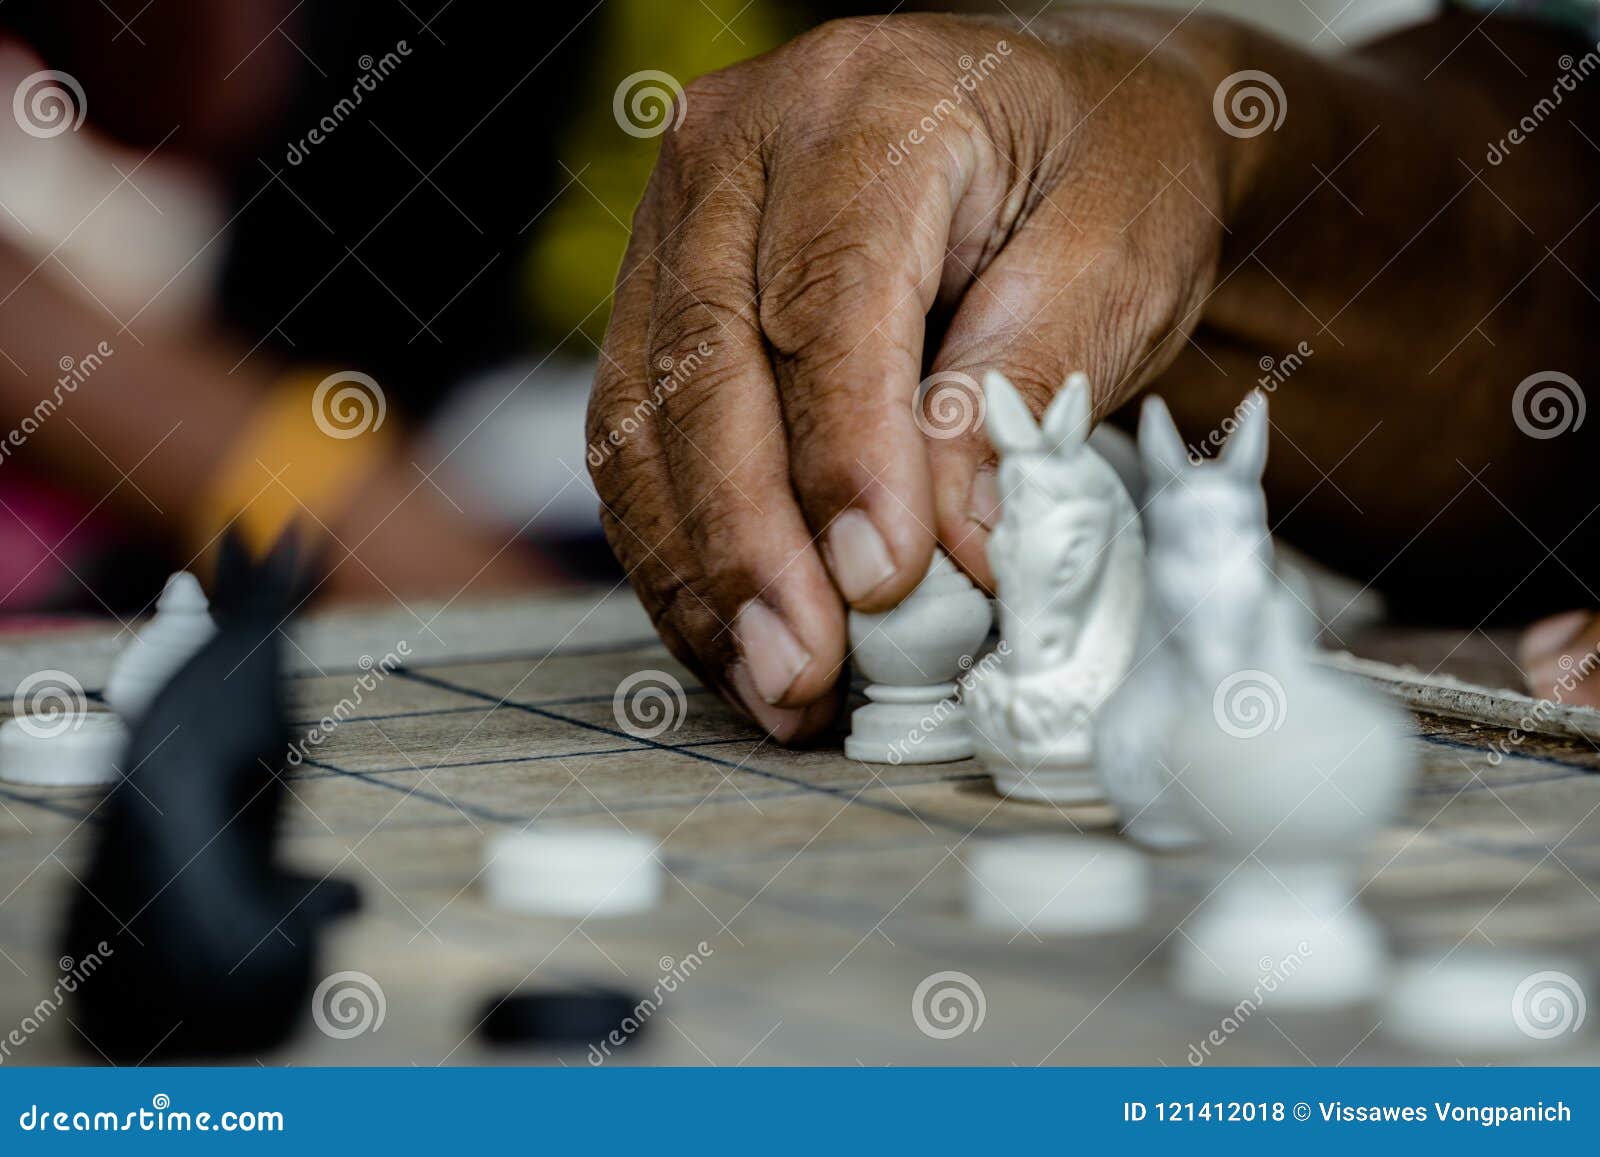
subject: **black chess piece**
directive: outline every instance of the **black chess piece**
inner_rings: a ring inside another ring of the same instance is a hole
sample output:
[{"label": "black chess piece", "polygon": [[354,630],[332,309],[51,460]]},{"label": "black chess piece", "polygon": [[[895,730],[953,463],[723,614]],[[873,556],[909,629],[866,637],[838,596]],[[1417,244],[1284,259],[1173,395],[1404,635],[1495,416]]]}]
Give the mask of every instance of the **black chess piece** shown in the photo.
[{"label": "black chess piece", "polygon": [[77,989],[75,1022],[94,1049],[114,1060],[259,1053],[281,1043],[309,1012],[320,927],[359,906],[359,893],[350,883],[297,876],[278,863],[277,838],[287,785],[282,777],[290,744],[281,681],[281,634],[309,588],[297,540],[287,535],[261,563],[252,563],[236,539],[224,541],[213,604],[219,627],[216,636],[173,676],[135,725],[122,767],[126,778],[103,805],[105,819],[89,869],[75,890],[62,950],[76,961],[99,955],[101,964]]}]

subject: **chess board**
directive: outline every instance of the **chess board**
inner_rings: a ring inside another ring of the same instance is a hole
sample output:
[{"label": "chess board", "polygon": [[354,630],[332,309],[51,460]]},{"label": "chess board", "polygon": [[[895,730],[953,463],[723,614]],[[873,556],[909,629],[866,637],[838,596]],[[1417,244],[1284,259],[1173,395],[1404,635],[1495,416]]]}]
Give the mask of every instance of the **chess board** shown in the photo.
[{"label": "chess board", "polygon": [[[1229,1012],[1180,1002],[1166,983],[1169,951],[1217,875],[1200,853],[1154,856],[1154,913],[1140,930],[1086,940],[993,932],[967,918],[968,858],[980,843],[1022,833],[1108,833],[1108,811],[1002,801],[974,763],[890,767],[849,762],[836,744],[798,752],[768,743],[668,656],[625,591],[373,612],[332,612],[306,620],[286,648],[296,725],[309,728],[343,701],[345,716],[290,774],[286,852],[298,868],[357,882],[366,908],[330,931],[318,971],[366,973],[382,991],[382,1025],[345,1038],[317,1030],[310,1010],[285,1048],[241,1063],[343,1064],[590,1063],[589,1054],[493,1049],[476,1032],[487,1000],[514,988],[614,988],[645,996],[671,973],[682,976],[612,1064],[1016,1064],[1184,1065]],[[1527,739],[1493,762],[1498,729],[1419,715],[1413,741],[1424,771],[1409,807],[1370,853],[1362,894],[1401,953],[1434,960],[1493,947],[1552,961],[1600,959],[1600,752],[1588,743]],[[100,792],[5,785],[0,794],[0,1034],[32,1015],[59,975],[56,929],[97,820]],[[665,888],[658,908],[640,917],[575,919],[523,917],[488,906],[478,881],[487,837],[532,823],[627,829],[659,841]],[[1274,1010],[1268,1003],[1235,1025],[1205,1063],[1342,1065],[1455,1061],[1409,1051],[1386,1033],[1378,1006],[1317,1016]],[[32,633],[0,649],[0,679],[10,688],[41,667],[70,670],[94,693],[125,637],[112,628]],[[613,702],[619,683],[650,670],[680,682],[687,712],[653,737],[621,726]],[[963,972],[981,996],[982,1022],[949,1037],[920,1027],[913,996],[930,976]],[[4,1063],[49,1064],[94,1060],[65,1007],[46,1019]],[[1582,1040],[1529,1056],[1550,1063],[1597,1063],[1600,1047]],[[410,656],[352,704],[352,689],[403,641]]]}]

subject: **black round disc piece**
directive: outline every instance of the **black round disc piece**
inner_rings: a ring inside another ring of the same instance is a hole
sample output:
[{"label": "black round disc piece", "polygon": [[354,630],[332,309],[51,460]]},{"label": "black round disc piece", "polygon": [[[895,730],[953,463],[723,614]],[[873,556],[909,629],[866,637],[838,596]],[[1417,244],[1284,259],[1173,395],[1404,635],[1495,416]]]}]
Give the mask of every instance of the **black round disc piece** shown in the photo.
[{"label": "black round disc piece", "polygon": [[648,1019],[640,1016],[636,996],[614,990],[595,989],[583,991],[516,992],[491,1000],[480,1015],[482,1036],[497,1045],[576,1045],[608,1043],[612,1049],[631,1043],[644,1029]]}]

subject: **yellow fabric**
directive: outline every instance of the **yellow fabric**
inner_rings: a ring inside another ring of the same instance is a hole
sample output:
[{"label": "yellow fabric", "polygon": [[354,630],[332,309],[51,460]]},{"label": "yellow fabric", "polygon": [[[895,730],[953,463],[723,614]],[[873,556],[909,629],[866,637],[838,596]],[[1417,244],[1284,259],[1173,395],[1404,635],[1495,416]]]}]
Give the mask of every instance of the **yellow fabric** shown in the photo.
[{"label": "yellow fabric", "polygon": [[394,429],[386,423],[381,389],[364,376],[305,371],[288,375],[266,395],[212,478],[202,486],[203,506],[193,526],[191,546],[196,558],[210,555],[231,523],[254,556],[266,553],[292,521],[307,522],[314,531],[338,517],[358,488],[381,467],[394,440]]},{"label": "yellow fabric", "polygon": [[605,21],[588,91],[572,107],[583,109],[559,147],[556,188],[565,188],[537,222],[526,268],[526,284],[532,307],[546,332],[559,339],[576,331],[598,344],[609,318],[611,288],[626,247],[631,218],[657,154],[660,136],[637,137],[622,129],[614,114],[614,96],[624,80],[647,69],[666,73],[679,84],[775,47],[793,32],[769,0],[612,0],[601,10]]}]

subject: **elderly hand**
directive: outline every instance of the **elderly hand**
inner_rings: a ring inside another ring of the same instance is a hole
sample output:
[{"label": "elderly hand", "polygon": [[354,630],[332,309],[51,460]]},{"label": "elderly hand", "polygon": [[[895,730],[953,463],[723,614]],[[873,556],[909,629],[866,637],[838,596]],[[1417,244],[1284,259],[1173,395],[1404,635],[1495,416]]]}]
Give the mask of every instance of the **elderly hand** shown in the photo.
[{"label": "elderly hand", "polygon": [[1221,131],[1212,111],[1227,26],[1145,12],[1056,15],[1026,31],[996,20],[914,16],[829,23],[776,52],[689,84],[681,124],[669,134],[635,220],[589,414],[589,459],[610,541],[670,649],[782,741],[814,734],[836,711],[848,609],[889,609],[924,575],[937,542],[979,582],[989,583],[985,529],[998,501],[977,383],[985,369],[1001,369],[1041,407],[1072,369],[1088,371],[1101,415],[1149,381],[1183,344],[1215,275],[1241,140]]}]

